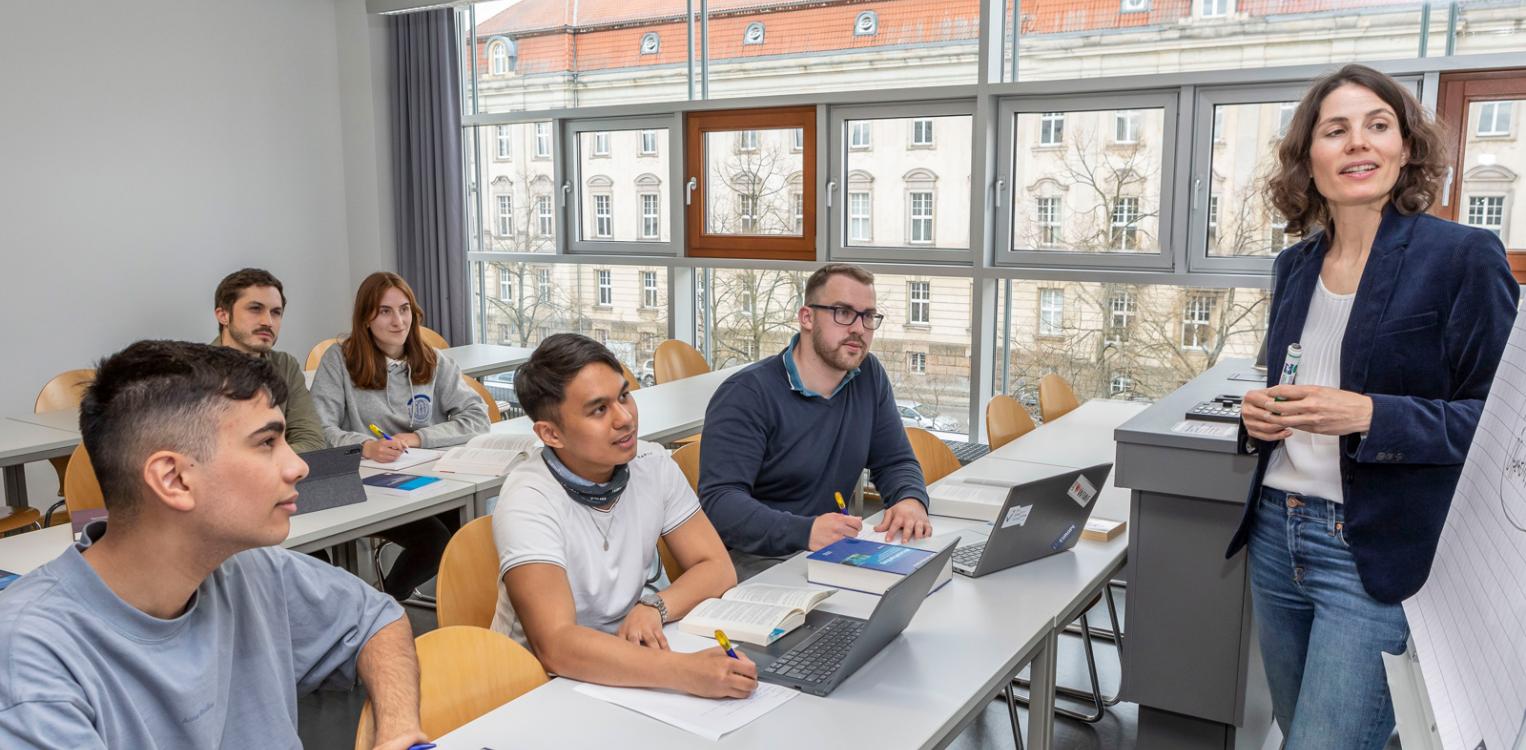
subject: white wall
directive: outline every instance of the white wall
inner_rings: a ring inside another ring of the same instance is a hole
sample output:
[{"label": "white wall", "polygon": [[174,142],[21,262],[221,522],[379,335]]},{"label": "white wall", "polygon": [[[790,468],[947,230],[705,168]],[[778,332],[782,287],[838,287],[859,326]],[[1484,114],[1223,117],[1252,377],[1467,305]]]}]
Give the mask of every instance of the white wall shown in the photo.
[{"label": "white wall", "polygon": [[[28,412],[40,386],[56,372],[84,366],[138,338],[158,337],[208,341],[215,334],[210,295],[221,276],[246,265],[265,267],[284,280],[290,304],[279,347],[303,357],[311,344],[345,327],[356,280],[378,267],[393,265],[386,113],[385,71],[383,19],[364,16],[364,0],[75,0],[71,2],[7,3],[0,13],[0,98],[6,112],[0,127],[0,346],[0,416]],[[42,463],[27,472],[33,498],[53,492],[52,470]]]}]

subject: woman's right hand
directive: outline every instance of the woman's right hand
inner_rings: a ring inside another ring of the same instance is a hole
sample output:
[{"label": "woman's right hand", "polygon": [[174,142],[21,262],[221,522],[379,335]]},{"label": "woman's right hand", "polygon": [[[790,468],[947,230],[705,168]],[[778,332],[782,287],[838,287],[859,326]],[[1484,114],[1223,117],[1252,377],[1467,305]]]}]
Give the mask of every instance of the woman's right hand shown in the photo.
[{"label": "woman's right hand", "polygon": [[396,460],[403,454],[405,447],[401,441],[394,440],[371,440],[362,444],[362,454],[364,458],[382,463],[390,463]]},{"label": "woman's right hand", "polygon": [[1241,409],[1242,421],[1249,435],[1261,441],[1272,442],[1283,440],[1291,436],[1293,430],[1274,423],[1269,420],[1275,399],[1270,393],[1270,389],[1259,389],[1247,392],[1243,398]]}]

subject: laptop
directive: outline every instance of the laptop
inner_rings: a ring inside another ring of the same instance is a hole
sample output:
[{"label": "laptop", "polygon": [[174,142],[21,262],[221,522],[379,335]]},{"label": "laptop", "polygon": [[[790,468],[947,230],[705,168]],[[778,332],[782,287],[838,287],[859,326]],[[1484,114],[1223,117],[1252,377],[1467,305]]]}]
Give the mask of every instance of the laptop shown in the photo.
[{"label": "laptop", "polygon": [[803,626],[766,647],[738,644],[758,666],[758,678],[762,681],[795,688],[813,695],[826,696],[890,643],[904,630],[929,594],[940,572],[953,554],[955,542],[946,546],[912,573],[886,590],[867,620],[818,610],[809,613]]},{"label": "laptop", "polygon": [[1112,463],[1103,463],[1084,469],[1067,471],[1048,477],[1012,486],[985,539],[958,548],[954,551],[952,566],[954,571],[968,577],[978,577],[1071,549],[1080,537],[1112,468]]}]

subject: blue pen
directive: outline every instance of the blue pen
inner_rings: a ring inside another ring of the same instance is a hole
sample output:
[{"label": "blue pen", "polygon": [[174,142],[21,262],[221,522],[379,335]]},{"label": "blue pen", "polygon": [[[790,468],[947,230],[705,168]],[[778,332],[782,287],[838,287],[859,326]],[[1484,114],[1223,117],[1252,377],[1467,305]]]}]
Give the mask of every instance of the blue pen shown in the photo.
[{"label": "blue pen", "polygon": [[[368,425],[369,429],[374,435],[383,440],[390,441],[394,440],[394,438],[382,430],[373,423]],[[407,450],[405,446],[403,453],[407,453]],[[414,750],[411,747],[410,750]]]},{"label": "blue pen", "polygon": [[719,645],[724,648],[727,654],[730,658],[737,659],[738,657],[725,633],[721,630],[717,628],[715,635]]},{"label": "blue pen", "polygon": [[415,744],[410,746],[408,750],[432,750],[437,747],[435,743],[424,743],[422,744]]}]

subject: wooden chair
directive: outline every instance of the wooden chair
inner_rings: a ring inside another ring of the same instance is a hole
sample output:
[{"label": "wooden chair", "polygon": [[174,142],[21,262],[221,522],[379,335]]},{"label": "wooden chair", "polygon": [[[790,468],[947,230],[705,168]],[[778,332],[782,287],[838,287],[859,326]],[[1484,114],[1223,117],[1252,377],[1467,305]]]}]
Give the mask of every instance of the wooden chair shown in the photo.
[{"label": "wooden chair", "polygon": [[442,349],[449,348],[449,344],[440,334],[425,326],[420,326],[419,330],[422,341],[426,345],[436,349]]},{"label": "wooden chair", "polygon": [[480,381],[471,376],[463,374],[462,378],[470,388],[478,394],[486,404],[490,423],[495,423],[503,420],[503,416],[496,400]]},{"label": "wooden chair", "polygon": [[711,368],[700,353],[692,346],[681,340],[671,339],[660,344],[654,354],[654,374],[656,383],[661,384],[708,372]]},{"label": "wooden chair", "polygon": [[[693,490],[697,493],[700,467],[700,443],[699,436],[695,436],[693,441],[681,446],[670,455],[673,461],[677,463]],[[686,571],[660,537],[658,543],[659,556],[670,581],[675,580]]]},{"label": "wooden chair", "polygon": [[304,369],[308,371],[313,371],[317,369],[325,352],[332,346],[341,341],[340,337],[335,337],[323,340],[317,343],[310,351],[307,357]]},{"label": "wooden chair", "polygon": [[907,427],[906,431],[908,439],[921,467],[925,483],[930,484],[960,468],[960,463],[950,448],[939,439],[926,430],[915,427]]},{"label": "wooden chair", "polygon": [[[420,669],[420,721],[423,732],[431,738],[442,736],[549,681],[547,674],[535,656],[508,636],[488,629],[465,626],[449,626],[420,635],[415,641]],[[359,750],[369,750],[375,745],[375,723],[369,699],[365,704],[356,733],[355,747]]]},{"label": "wooden chair", "polygon": [[1075,394],[1069,383],[1057,373],[1049,373],[1042,377],[1039,384],[1039,401],[1041,417],[1046,423],[1057,419],[1078,407],[1079,403]]},{"label": "wooden chair", "polygon": [[987,403],[986,416],[988,440],[992,451],[1035,429],[1036,425],[1027,411],[1016,399],[1004,394],[998,394]]},{"label": "wooden chair", "polygon": [[495,613],[500,582],[497,573],[499,560],[492,532],[492,519],[491,515],[478,518],[461,527],[452,537],[441,558],[436,586],[437,620],[440,627],[466,625],[489,628]]},{"label": "wooden chair", "polygon": [[83,510],[105,508],[104,496],[95,474],[93,466],[82,442],[75,449],[70,458],[63,486],[63,490],[67,508],[71,514]]},{"label": "wooden chair", "polygon": [[37,528],[42,528],[41,515],[37,509],[29,507],[0,507],[0,536],[32,527]]},{"label": "wooden chair", "polygon": [[[85,389],[95,377],[95,369],[77,369],[63,372],[48,381],[40,391],[34,403],[34,413],[77,409],[80,405]],[[57,474],[61,498],[63,495],[64,480],[70,457],[54,457],[49,460]],[[47,510],[51,517],[58,508],[58,502]]]},{"label": "wooden chair", "polygon": [[639,380],[624,362],[621,362],[622,375],[626,380],[631,391],[639,389],[642,386]]}]

